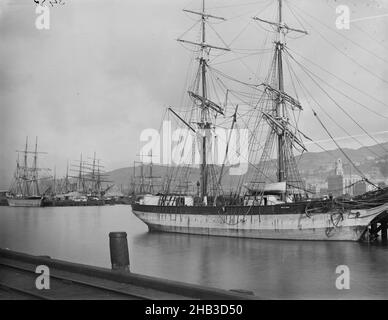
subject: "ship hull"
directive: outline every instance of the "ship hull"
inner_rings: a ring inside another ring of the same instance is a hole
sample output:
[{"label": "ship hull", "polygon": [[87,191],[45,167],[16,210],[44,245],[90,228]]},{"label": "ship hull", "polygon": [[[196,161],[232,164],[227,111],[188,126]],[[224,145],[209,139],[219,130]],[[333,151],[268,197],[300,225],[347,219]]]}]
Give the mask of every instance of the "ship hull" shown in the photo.
[{"label": "ship hull", "polygon": [[32,199],[26,198],[22,198],[18,199],[14,198],[8,198],[7,201],[8,201],[8,205],[12,207],[38,207],[42,206],[42,198],[36,198]]},{"label": "ship hull", "polygon": [[[371,209],[350,210],[341,214],[337,211],[319,212],[309,215],[305,213],[255,214],[212,214],[214,209],[210,208],[208,214],[201,207],[201,213],[196,214],[195,209],[189,214],[185,208],[186,213],[165,212],[157,212],[156,206],[138,205],[133,205],[133,213],[148,226],[150,231],[156,231],[203,235],[245,238],[294,240],[326,240],[349,241],[359,241],[367,234],[367,230],[372,220],[376,219],[380,216],[385,214],[388,209],[388,203]],[[172,208],[172,211],[178,212],[177,208]],[[153,207],[152,209],[147,211],[147,207]]]},{"label": "ship hull", "polygon": [[106,203],[106,201],[102,200],[89,200],[85,201],[65,200],[54,200],[47,199],[43,200],[42,205],[44,207],[59,207],[80,206],[102,206],[109,203]]}]

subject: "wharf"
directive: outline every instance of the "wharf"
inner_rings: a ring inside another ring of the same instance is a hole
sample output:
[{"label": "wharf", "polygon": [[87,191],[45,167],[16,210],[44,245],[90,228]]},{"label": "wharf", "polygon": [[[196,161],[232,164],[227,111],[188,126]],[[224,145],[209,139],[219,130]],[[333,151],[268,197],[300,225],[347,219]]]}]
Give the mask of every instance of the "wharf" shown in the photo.
[{"label": "wharf", "polygon": [[[126,271],[120,271],[52,259],[45,256],[35,256],[4,249],[0,249],[0,299],[17,299],[62,300],[74,299],[81,300],[190,300],[244,300],[258,299],[257,297],[229,291],[142,275]],[[36,273],[37,267],[43,265],[49,268],[50,289],[37,289],[36,282],[41,273]]]}]

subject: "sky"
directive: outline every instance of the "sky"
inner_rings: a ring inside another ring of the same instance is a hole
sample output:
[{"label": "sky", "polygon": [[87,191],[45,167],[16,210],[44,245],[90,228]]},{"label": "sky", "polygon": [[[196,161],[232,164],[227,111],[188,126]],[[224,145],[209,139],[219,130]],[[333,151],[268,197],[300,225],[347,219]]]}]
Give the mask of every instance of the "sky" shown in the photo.
[{"label": "sky", "polygon": [[[32,141],[39,136],[39,150],[49,153],[41,156],[40,166],[57,169],[58,175],[64,174],[67,161],[77,160],[82,152],[84,157],[91,157],[95,151],[107,170],[129,166],[136,160],[142,145],[139,138],[142,131],[147,128],[159,129],[166,106],[181,107],[187,73],[193,53],[175,40],[194,24],[196,17],[183,12],[182,9],[198,10],[202,1],[167,0],[163,1],[153,0],[132,1],[120,0],[64,0],[64,5],[50,8],[50,30],[38,30],[35,26],[36,15],[34,0],[0,0],[0,189],[8,187],[15,166],[16,150],[23,148],[26,135]],[[358,92],[319,69],[308,66],[335,88],[340,88],[355,100],[361,102],[378,113],[388,117],[388,108],[377,100],[388,103],[388,62],[386,55],[388,46],[388,0],[285,0],[294,11],[285,10],[285,18],[290,26],[309,29],[309,36],[288,40],[289,47],[318,64],[323,68],[368,93],[374,100]],[[267,34],[266,29],[252,22],[251,16],[257,15],[270,20],[275,12],[275,0],[207,0],[209,13],[226,17],[228,21],[222,24],[215,24],[214,28],[226,42],[242,48],[259,48]],[[388,141],[387,119],[370,112],[341,96],[335,97],[358,122],[379,141]],[[252,81],[259,56],[252,56],[242,59],[239,55],[231,65],[221,63],[216,66],[244,81]],[[321,102],[327,111],[354,135],[363,134],[362,130],[353,123],[314,86],[305,85]],[[365,19],[353,22],[348,31],[335,29],[337,15],[334,8],[341,3],[350,6],[351,19]],[[302,127],[314,140],[325,141],[328,136],[311,120],[312,112],[307,107],[301,119]],[[335,137],[345,136],[340,129],[328,124]],[[215,32],[208,38],[218,45],[222,45]],[[184,36],[190,40],[195,40],[194,29]],[[359,137],[366,144],[375,144],[369,137]],[[343,145],[356,148],[361,146],[345,140]],[[232,56],[218,59],[218,62],[233,60]],[[322,113],[322,120],[330,120]],[[308,102],[301,96],[301,103]]]}]

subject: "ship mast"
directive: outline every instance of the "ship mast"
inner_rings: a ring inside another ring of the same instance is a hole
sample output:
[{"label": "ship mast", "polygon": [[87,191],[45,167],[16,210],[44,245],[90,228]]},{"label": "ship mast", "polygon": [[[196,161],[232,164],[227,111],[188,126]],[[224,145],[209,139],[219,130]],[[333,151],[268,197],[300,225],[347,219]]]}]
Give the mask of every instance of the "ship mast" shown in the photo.
[{"label": "ship mast", "polygon": [[80,155],[79,175],[78,180],[78,191],[80,192],[84,191],[83,184],[84,186],[83,182],[82,167],[82,152]]},{"label": "ship mast", "polygon": [[[278,29],[277,27],[279,39],[276,43],[277,60],[278,74],[278,88],[279,92],[284,92],[284,86],[283,71],[282,58],[283,44],[284,46],[282,27],[282,0],[278,0]],[[285,146],[284,131],[280,131],[278,135],[278,172],[277,174],[279,183],[285,181],[285,161],[284,152]],[[285,118],[285,114],[284,105],[283,101],[280,95],[277,102],[276,113],[276,117],[281,121]]]},{"label": "ship mast", "polygon": [[57,185],[56,180],[56,166],[54,166],[54,170],[53,183],[53,195],[56,195],[56,183]]},{"label": "ship mast", "polygon": [[193,100],[197,101],[200,106],[200,118],[197,124],[202,136],[201,146],[200,181],[200,196],[202,199],[203,203],[207,203],[208,187],[208,172],[207,149],[207,143],[206,134],[207,130],[211,128],[210,109],[218,113],[223,114],[222,108],[212,101],[209,100],[207,94],[207,81],[206,77],[208,56],[211,49],[230,51],[230,49],[211,45],[206,43],[206,23],[209,18],[226,21],[224,18],[208,14],[205,10],[205,0],[202,0],[202,8],[201,12],[186,10],[186,9],[182,11],[201,16],[201,38],[200,43],[181,39],[178,39],[178,41],[198,46],[200,47],[199,66],[199,70],[201,82],[201,93],[199,94],[189,91],[189,95]]},{"label": "ship mast", "polygon": [[65,184],[65,193],[68,193],[69,191],[69,162],[67,161],[66,171]]},{"label": "ship mast", "polygon": [[202,89],[201,119],[200,128],[203,129],[202,142],[202,157],[200,174],[201,186],[201,196],[203,200],[207,195],[207,180],[208,172],[207,168],[206,135],[206,129],[210,129],[210,123],[208,123],[208,117],[207,115],[208,111],[206,107],[206,98],[207,94],[206,81],[206,53],[205,48],[206,34],[205,11],[205,0],[202,0],[202,10],[201,25],[202,29],[201,50],[201,56],[199,61],[201,69]]},{"label": "ship mast", "polygon": [[38,179],[38,172],[37,163],[38,153],[37,149],[38,137],[36,137],[35,144],[34,158],[33,167],[33,182],[35,186],[35,190],[36,194],[34,195],[38,195],[40,194],[39,190]]},{"label": "ship mast", "polygon": [[25,182],[25,194],[29,196],[30,194],[30,190],[28,180],[28,162],[27,158],[28,152],[28,137],[27,135],[26,139],[24,155],[24,169],[23,178]]},{"label": "ship mast", "polygon": [[[96,182],[95,170],[96,172],[96,152],[94,152],[92,166],[92,180],[91,182],[92,186],[91,186],[93,191],[97,191],[98,192],[99,187],[99,183],[98,178]],[[98,175],[99,177],[99,173],[98,171]],[[99,168],[98,169],[99,171]]]},{"label": "ship mast", "polygon": [[15,175],[16,185],[16,195],[22,195],[23,193],[23,188],[21,176],[21,170],[20,165],[19,154],[18,152],[17,161],[17,167]]},{"label": "ship mast", "polygon": [[[276,105],[274,109],[271,113],[263,113],[264,118],[273,129],[271,134],[275,133],[277,136],[277,182],[286,182],[291,178],[287,175],[290,173],[290,167],[294,161],[292,154],[292,149],[293,145],[297,145],[306,151],[304,144],[290,128],[286,107],[291,107],[291,109],[296,109],[303,110],[300,102],[285,92],[284,84],[283,65],[283,53],[285,45],[285,33],[292,32],[307,34],[307,31],[289,27],[283,21],[283,15],[282,8],[283,0],[278,0],[278,21],[274,22],[255,17],[253,19],[276,27],[277,35],[277,39],[275,42],[275,53],[274,57],[276,64],[276,82],[273,86],[266,83],[261,84],[265,87],[265,92],[273,99]],[[285,200],[286,194],[281,195],[282,200]]]}]

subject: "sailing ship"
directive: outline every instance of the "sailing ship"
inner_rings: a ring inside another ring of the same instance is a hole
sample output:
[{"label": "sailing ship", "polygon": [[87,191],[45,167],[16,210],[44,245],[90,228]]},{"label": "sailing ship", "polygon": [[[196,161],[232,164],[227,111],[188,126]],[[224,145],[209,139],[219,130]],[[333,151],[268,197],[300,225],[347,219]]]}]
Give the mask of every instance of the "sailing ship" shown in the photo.
[{"label": "sailing ship", "polygon": [[55,173],[51,186],[46,191],[42,206],[101,206],[107,204],[113,204],[112,200],[106,196],[107,192],[114,186],[108,178],[103,165],[100,164],[101,159],[96,159],[96,154],[87,160],[83,159],[81,152],[80,160],[72,164],[69,171],[69,163],[67,164],[65,177],[58,184]]},{"label": "sailing ship", "polygon": [[[273,28],[275,36],[271,66],[265,82],[258,84],[238,82],[245,85],[256,92],[257,101],[252,105],[251,119],[254,111],[258,116],[251,131],[253,137],[249,138],[250,156],[259,136],[259,132],[266,132],[259,157],[259,164],[255,166],[253,160],[249,162],[255,172],[249,181],[245,176],[234,193],[227,194],[223,191],[222,180],[226,167],[224,162],[220,168],[210,164],[208,156],[211,145],[208,132],[216,126],[219,119],[226,115],[225,106],[215,102],[209,95],[209,84],[225,75],[211,66],[209,62],[210,51],[230,51],[231,48],[212,45],[207,42],[207,28],[209,20],[226,20],[206,12],[204,0],[201,11],[183,10],[200,17],[200,38],[198,42],[182,39],[177,40],[186,45],[196,47],[198,66],[192,90],[188,91],[193,117],[185,120],[170,108],[171,112],[195,135],[200,149],[200,179],[197,184],[197,194],[174,192],[171,183],[167,183],[164,191],[155,195],[145,195],[132,204],[132,212],[153,231],[246,238],[301,240],[342,240],[357,241],[370,237],[370,225],[387,218],[388,202],[388,189],[374,186],[374,190],[351,199],[331,198],[325,199],[311,198],[303,183],[297,166],[295,154],[296,150],[306,151],[304,140],[310,140],[308,136],[300,131],[292,115],[303,110],[301,103],[285,90],[284,53],[290,57],[285,40],[287,32],[307,34],[306,30],[289,27],[283,20],[283,0],[277,0],[277,21],[269,21],[256,16],[252,19]],[[353,163],[346,153],[336,142],[324,125],[315,110],[314,115],[348,160]],[[231,130],[235,125],[239,107],[235,105],[234,113],[231,117]],[[170,170],[177,176],[185,173],[178,168]],[[366,176],[360,173],[362,180],[373,185]],[[216,73],[216,77],[209,80],[209,73]],[[171,182],[174,174],[169,178]]]},{"label": "sailing ship", "polygon": [[[147,195],[151,195],[158,191],[162,185],[159,183],[162,177],[153,175],[153,158],[152,151],[150,155],[141,155],[142,159],[146,158],[148,163],[147,167],[143,161],[133,161],[133,171],[132,175],[130,179],[129,197],[129,201],[126,201],[126,203],[130,204],[138,200]],[[148,177],[145,172],[147,168],[148,166]]]},{"label": "sailing ship", "polygon": [[[39,184],[39,177],[38,173],[42,169],[37,167],[38,161],[38,154],[42,153],[44,152],[38,152],[37,146],[38,142],[38,138],[36,138],[34,151],[28,151],[28,136],[26,139],[25,149],[21,151],[18,151],[18,156],[16,164],[16,169],[14,175],[14,179],[9,192],[9,196],[7,198],[8,205],[14,207],[39,207],[42,205],[43,197],[40,193]],[[33,162],[32,166],[29,166],[28,161],[28,155],[33,154]],[[21,164],[19,160],[19,156],[20,152],[23,156],[23,163]]]}]

